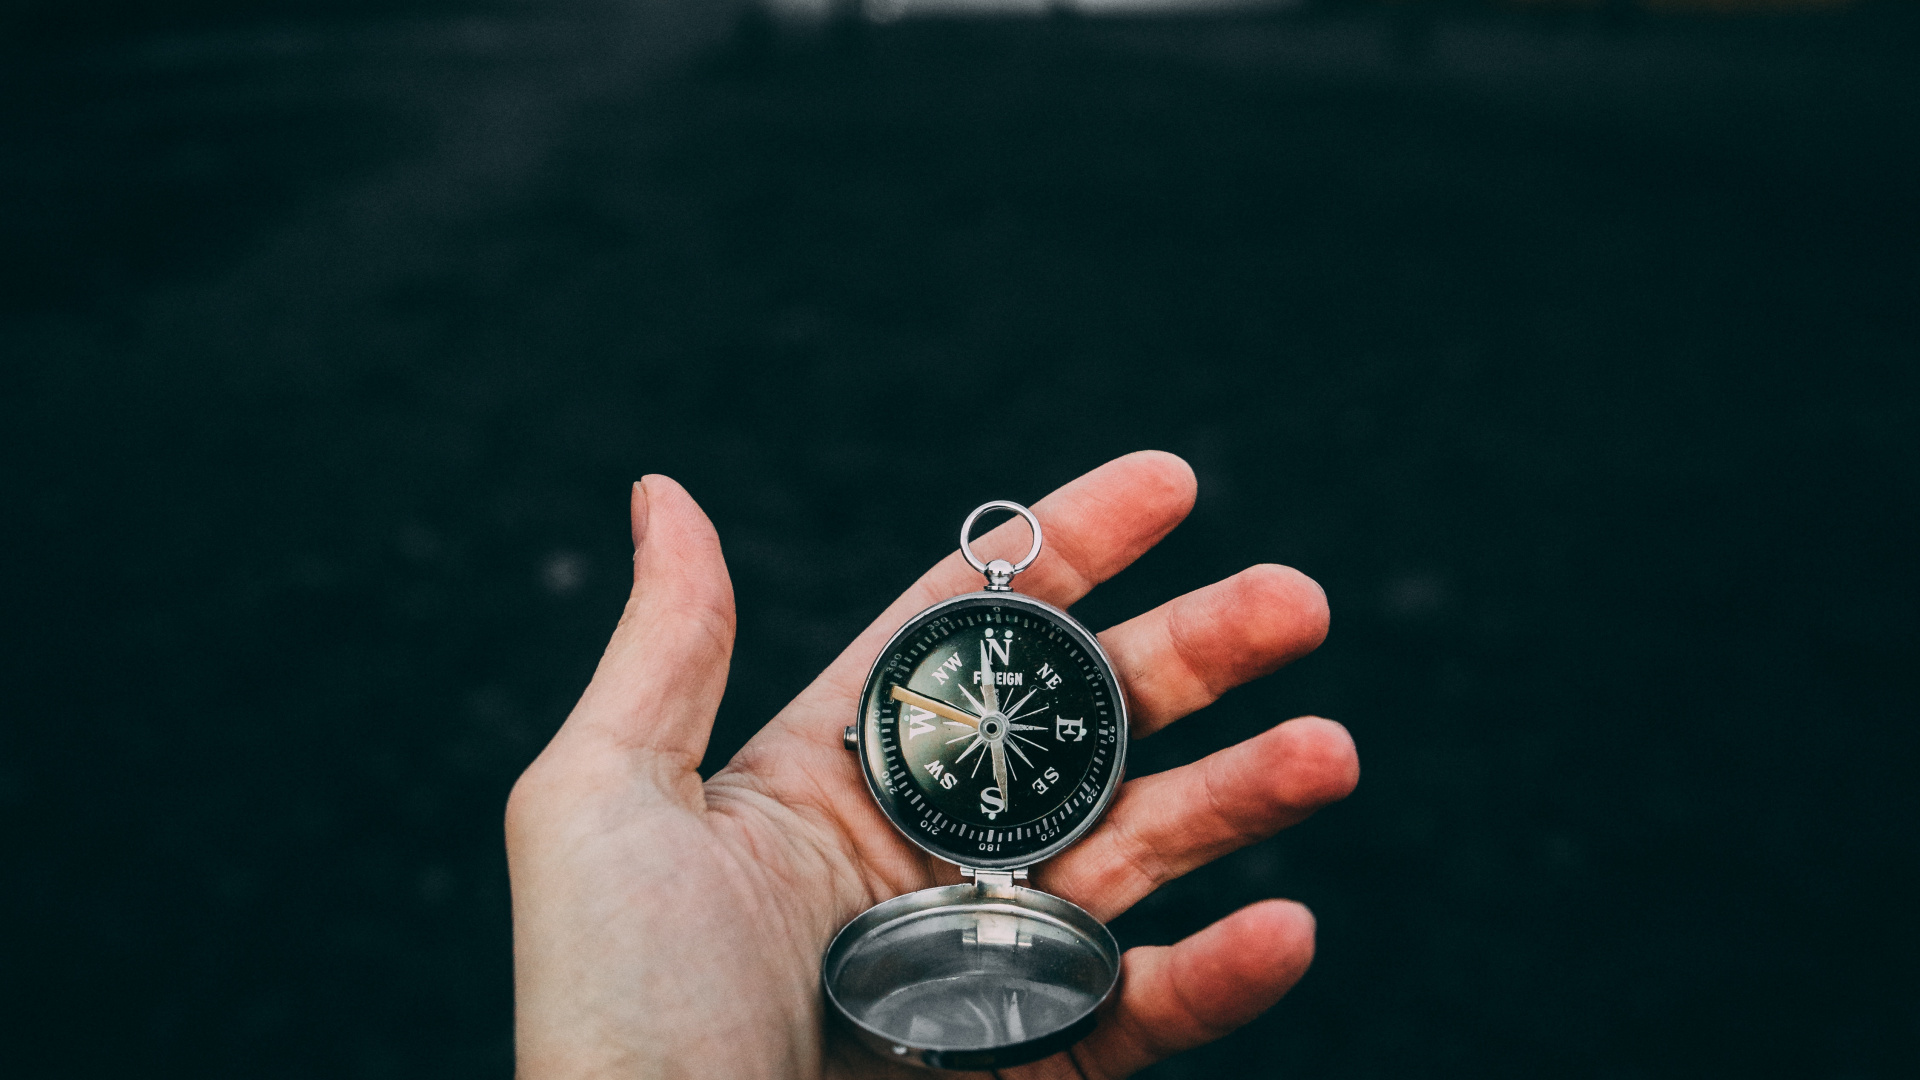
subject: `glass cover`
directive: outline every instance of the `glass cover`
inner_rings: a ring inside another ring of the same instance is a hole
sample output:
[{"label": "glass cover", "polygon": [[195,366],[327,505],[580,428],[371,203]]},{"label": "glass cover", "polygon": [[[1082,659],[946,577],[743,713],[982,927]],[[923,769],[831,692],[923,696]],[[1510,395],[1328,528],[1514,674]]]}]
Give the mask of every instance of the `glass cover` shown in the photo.
[{"label": "glass cover", "polygon": [[1020,868],[1042,861],[1069,845],[1094,824],[1112,799],[1124,770],[1128,728],[1124,698],[1098,641],[1068,615],[1029,597],[1008,592],[967,594],[929,608],[903,627],[880,653],[867,683],[860,715],[860,746],[869,788],[890,820],[914,843],[948,861],[985,868]]}]

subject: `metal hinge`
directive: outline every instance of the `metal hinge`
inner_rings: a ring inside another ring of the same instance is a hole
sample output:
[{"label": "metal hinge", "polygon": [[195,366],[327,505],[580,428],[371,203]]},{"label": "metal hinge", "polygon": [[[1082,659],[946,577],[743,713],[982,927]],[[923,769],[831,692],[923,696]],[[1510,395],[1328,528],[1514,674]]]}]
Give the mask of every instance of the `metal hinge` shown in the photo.
[{"label": "metal hinge", "polygon": [[1029,877],[1027,868],[1004,869],[1000,870],[982,869],[960,866],[962,876],[973,879],[976,885],[984,887],[1012,887],[1015,881],[1025,881]]}]

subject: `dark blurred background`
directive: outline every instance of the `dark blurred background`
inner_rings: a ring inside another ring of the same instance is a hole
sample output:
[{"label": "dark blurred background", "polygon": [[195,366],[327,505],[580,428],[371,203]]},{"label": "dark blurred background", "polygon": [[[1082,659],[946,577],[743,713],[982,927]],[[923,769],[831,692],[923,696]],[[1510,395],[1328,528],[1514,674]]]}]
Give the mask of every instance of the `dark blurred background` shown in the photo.
[{"label": "dark blurred background", "polygon": [[1169,942],[1258,897],[1301,897],[1321,916],[1319,961],[1295,994],[1242,1032],[1156,1069],[1154,1077],[1882,1077],[1920,1074],[1916,914],[1916,301],[1920,299],[1920,18],[1903,4],[1330,5],[1221,11],[933,18],[929,6],[760,10],[685,1],[108,0],[10,5],[0,19],[0,433],[6,609],[0,692],[0,968],[9,1077],[508,1077],[511,1068],[508,903],[499,829],[504,795],[582,688],[626,593],[628,484],[652,470],[683,480],[718,523],[738,590],[742,632],[708,768],[729,755],[932,559],[978,501],[1032,498],[1118,453],[1154,446],[1184,454],[1202,481],[1192,520],[1077,612],[1097,628],[1259,560],[1298,565],[1328,588],[1334,631],[1321,652],[1139,747],[1138,772],[1177,765],[1303,711],[1343,719],[1358,737],[1366,775],[1348,803],[1162,890],[1115,925],[1126,943]]}]

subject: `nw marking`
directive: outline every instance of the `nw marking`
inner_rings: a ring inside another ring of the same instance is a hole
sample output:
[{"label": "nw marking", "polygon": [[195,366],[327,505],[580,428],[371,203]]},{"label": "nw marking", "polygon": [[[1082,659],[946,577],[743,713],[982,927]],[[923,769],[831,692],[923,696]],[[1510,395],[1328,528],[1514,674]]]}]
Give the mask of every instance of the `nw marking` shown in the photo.
[{"label": "nw marking", "polygon": [[931,671],[933,676],[938,682],[944,685],[950,676],[951,672],[956,671],[962,666],[962,662],[956,652]]}]

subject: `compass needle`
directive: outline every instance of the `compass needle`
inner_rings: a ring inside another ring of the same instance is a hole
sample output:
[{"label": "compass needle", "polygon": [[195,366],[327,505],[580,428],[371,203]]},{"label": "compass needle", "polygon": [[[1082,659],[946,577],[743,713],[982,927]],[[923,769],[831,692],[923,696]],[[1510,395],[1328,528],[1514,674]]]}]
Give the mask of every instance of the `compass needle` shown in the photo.
[{"label": "compass needle", "polygon": [[979,719],[945,702],[913,692],[900,685],[896,684],[890,688],[889,696],[894,700],[920,708],[950,721],[977,728]]},{"label": "compass needle", "polygon": [[999,712],[998,694],[991,662],[991,650],[989,641],[983,640],[980,644],[981,657],[980,672],[982,687],[982,697],[989,711]]}]

